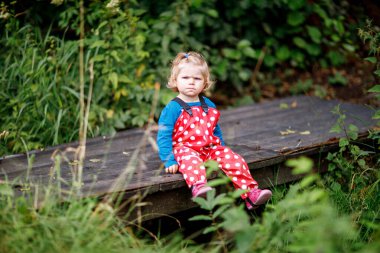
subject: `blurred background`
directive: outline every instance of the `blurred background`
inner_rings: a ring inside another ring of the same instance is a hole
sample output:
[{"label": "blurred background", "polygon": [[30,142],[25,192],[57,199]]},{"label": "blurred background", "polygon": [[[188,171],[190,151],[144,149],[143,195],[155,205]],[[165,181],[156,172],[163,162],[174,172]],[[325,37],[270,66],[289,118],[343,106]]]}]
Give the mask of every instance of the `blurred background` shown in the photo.
[{"label": "blurred background", "polygon": [[84,101],[91,103],[88,125],[88,136],[111,135],[118,131],[135,127],[143,127],[148,120],[155,91],[154,84],[159,81],[161,87],[158,105],[153,112],[156,120],[164,105],[176,95],[165,87],[170,67],[170,62],[179,51],[198,51],[205,56],[212,70],[212,74],[216,84],[206,94],[222,109],[250,104],[292,95],[308,95],[328,99],[336,99],[379,107],[377,97],[366,91],[380,81],[376,74],[377,60],[380,51],[376,43],[380,37],[380,6],[378,1],[348,1],[276,0],[272,1],[256,0],[231,1],[227,0],[123,1],[84,1],[84,17],[81,30],[80,9],[80,1],[68,0],[35,1],[17,0],[13,1],[2,1],[0,7],[0,86],[0,156],[78,140],[79,133],[80,111],[79,45],[81,31],[84,45],[84,94],[88,94],[89,85],[93,84],[93,94]]}]

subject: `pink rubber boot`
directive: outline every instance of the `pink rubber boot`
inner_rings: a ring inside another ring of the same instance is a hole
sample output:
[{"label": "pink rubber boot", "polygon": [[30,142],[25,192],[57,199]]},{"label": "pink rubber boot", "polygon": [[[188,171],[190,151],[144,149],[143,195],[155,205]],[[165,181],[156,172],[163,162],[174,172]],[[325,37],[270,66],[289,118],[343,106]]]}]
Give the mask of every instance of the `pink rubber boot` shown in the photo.
[{"label": "pink rubber boot", "polygon": [[259,205],[261,205],[265,203],[271,198],[272,194],[272,193],[270,190],[266,189],[263,190],[259,189],[253,189],[248,193],[248,197],[244,200],[246,200],[246,207],[250,210],[256,209]]}]

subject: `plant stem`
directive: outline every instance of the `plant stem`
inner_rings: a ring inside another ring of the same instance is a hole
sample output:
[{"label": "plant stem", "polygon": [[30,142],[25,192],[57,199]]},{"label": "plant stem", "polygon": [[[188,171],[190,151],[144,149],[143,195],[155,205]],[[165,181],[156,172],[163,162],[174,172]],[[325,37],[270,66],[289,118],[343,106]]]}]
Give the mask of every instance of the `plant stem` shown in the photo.
[{"label": "plant stem", "polygon": [[77,150],[77,156],[78,160],[77,169],[77,176],[75,184],[78,192],[81,187],[82,181],[83,162],[85,154],[85,150],[86,136],[85,125],[88,126],[84,122],[85,107],[84,96],[84,35],[84,9],[83,0],[80,0],[80,29],[79,52],[79,64],[80,86],[80,118],[79,141],[79,146]]}]

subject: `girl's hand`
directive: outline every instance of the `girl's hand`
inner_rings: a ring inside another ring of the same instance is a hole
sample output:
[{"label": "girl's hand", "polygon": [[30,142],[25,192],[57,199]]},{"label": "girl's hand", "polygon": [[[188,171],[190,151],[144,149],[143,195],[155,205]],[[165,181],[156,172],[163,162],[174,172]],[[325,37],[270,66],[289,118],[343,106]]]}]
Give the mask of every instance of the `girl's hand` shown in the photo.
[{"label": "girl's hand", "polygon": [[178,170],[178,165],[176,164],[174,165],[173,165],[169,167],[165,168],[165,172],[168,173],[170,173],[175,174]]}]

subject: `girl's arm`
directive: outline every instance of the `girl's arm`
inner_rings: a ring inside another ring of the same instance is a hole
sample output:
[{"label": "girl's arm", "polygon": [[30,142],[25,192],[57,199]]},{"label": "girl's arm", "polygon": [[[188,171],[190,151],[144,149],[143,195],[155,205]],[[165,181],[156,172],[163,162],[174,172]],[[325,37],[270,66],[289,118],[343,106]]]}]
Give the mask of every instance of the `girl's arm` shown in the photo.
[{"label": "girl's arm", "polygon": [[222,147],[223,146],[225,146],[224,139],[223,141],[223,136],[221,128],[219,124],[217,124],[216,128],[214,130],[214,135],[220,139]]},{"label": "girl's arm", "polygon": [[[159,149],[159,155],[161,160],[165,165],[165,169],[173,165],[177,165],[178,164],[174,158],[173,150],[172,145],[172,136],[175,123],[178,117],[178,111],[174,103],[169,103],[163,110],[161,113],[158,124],[159,126],[157,137],[157,142]],[[180,107],[179,112],[180,114]]]}]

